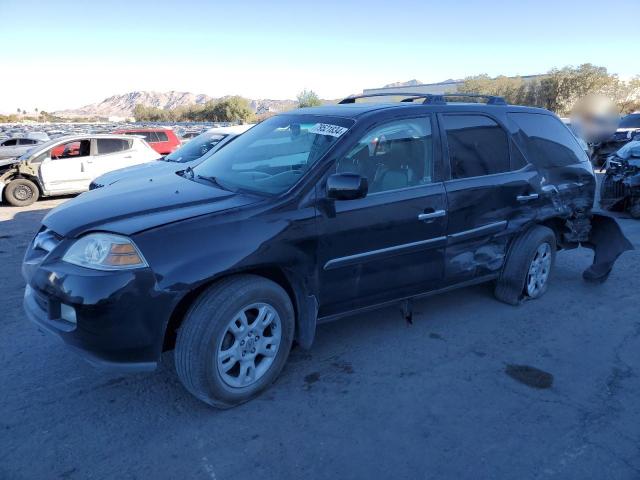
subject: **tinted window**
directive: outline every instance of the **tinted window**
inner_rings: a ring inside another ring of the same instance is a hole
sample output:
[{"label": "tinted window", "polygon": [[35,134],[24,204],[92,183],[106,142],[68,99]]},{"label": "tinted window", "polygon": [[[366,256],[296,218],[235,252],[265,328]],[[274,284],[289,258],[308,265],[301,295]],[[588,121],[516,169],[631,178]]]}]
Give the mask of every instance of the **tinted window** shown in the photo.
[{"label": "tinted window", "polygon": [[127,135],[129,135],[142,136],[147,143],[152,143],[157,142],[157,140],[154,132],[145,132],[131,131],[129,132],[123,132]]},{"label": "tinted window", "polygon": [[621,121],[619,127],[624,128],[640,128],[640,114],[632,114],[625,116]]},{"label": "tinted window", "polygon": [[370,193],[392,190],[430,183],[433,177],[433,155],[432,132],[429,118],[417,118],[391,122],[378,127],[363,136],[345,157],[339,160],[336,167],[336,173],[356,173],[368,179]]},{"label": "tinted window", "polygon": [[17,144],[17,140],[15,139],[9,139],[11,140],[6,140],[3,144],[3,146],[15,146]]},{"label": "tinted window", "polygon": [[31,139],[27,139],[23,138],[24,139],[19,139],[18,144],[21,145],[33,145],[39,143],[35,140]]},{"label": "tinted window", "polygon": [[122,139],[101,138],[96,140],[97,150],[97,154],[100,155],[108,154],[126,150],[130,148],[130,141]]},{"label": "tinted window", "polygon": [[551,115],[527,113],[508,113],[509,117],[520,127],[525,153],[530,161],[541,167],[548,167],[569,165],[588,161],[588,157],[574,136],[560,120]]},{"label": "tinted window", "polygon": [[157,137],[157,141],[162,142],[166,142],[168,141],[168,137],[166,133],[164,132],[154,132]]},{"label": "tinted window", "polygon": [[454,179],[480,176],[510,171],[508,138],[505,131],[495,121],[488,117],[480,115],[443,115],[444,127],[447,138],[452,175]]}]

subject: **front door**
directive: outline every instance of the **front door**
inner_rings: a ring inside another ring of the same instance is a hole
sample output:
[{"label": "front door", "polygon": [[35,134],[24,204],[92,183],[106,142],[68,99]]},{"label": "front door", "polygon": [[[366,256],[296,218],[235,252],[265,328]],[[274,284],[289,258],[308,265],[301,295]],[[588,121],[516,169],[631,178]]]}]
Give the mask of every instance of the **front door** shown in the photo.
[{"label": "front door", "polygon": [[40,167],[40,178],[45,190],[52,193],[69,192],[79,192],[87,189],[91,178],[90,170],[88,162],[91,158],[90,140],[77,140],[65,143],[52,148],[49,153],[49,157],[44,159]]},{"label": "front door", "polygon": [[331,208],[323,209],[319,219],[319,241],[320,316],[332,315],[430,290],[437,287],[444,276],[444,252],[446,240],[447,207],[444,185],[435,173],[440,156],[435,154],[431,116],[390,121],[373,129],[359,140],[344,158],[339,159],[330,173],[354,172],[368,179],[369,192],[366,198],[333,202]]}]

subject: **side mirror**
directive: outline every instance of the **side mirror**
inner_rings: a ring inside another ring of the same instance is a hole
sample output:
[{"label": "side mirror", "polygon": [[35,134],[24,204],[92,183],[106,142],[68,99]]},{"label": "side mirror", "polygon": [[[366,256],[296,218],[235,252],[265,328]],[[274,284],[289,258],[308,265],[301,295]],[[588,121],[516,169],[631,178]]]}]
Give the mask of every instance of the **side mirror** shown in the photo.
[{"label": "side mirror", "polygon": [[368,190],[368,182],[366,178],[354,173],[342,173],[331,175],[327,181],[327,197],[336,200],[352,200],[366,197]]}]

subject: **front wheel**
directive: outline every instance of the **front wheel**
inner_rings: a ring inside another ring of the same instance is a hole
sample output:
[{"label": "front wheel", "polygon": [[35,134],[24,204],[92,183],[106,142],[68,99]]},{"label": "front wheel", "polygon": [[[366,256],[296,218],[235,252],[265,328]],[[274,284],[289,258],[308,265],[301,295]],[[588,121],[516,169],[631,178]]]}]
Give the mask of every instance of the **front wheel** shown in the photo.
[{"label": "front wheel", "polygon": [[185,388],[202,401],[217,408],[228,408],[249,400],[272,383],[277,378],[285,363],[292,345],[295,324],[293,307],[288,295],[279,285],[262,277],[251,275],[241,275],[226,279],[211,287],[200,296],[189,311],[178,333],[175,352],[175,362],[178,375]]},{"label": "front wheel", "polygon": [[17,178],[9,182],[5,188],[4,193],[5,198],[8,203],[14,206],[27,206],[32,204],[38,200],[39,196],[39,191],[37,186],[30,180],[21,178]]}]

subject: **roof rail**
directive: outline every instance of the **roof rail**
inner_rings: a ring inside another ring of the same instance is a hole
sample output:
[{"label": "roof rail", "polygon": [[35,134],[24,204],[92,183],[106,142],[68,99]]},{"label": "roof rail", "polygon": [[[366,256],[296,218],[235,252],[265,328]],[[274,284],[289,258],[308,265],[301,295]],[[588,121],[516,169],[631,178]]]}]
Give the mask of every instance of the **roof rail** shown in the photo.
[{"label": "roof rail", "polygon": [[487,99],[486,104],[491,105],[508,105],[503,97],[490,95],[463,93],[432,94],[409,92],[386,92],[384,93],[377,93],[357,95],[350,96],[340,101],[339,104],[351,104],[355,103],[357,99],[394,96],[399,97],[407,97],[400,102],[412,102],[418,99],[424,99],[422,104],[446,104],[446,97],[453,97],[478,98],[483,98]]}]

